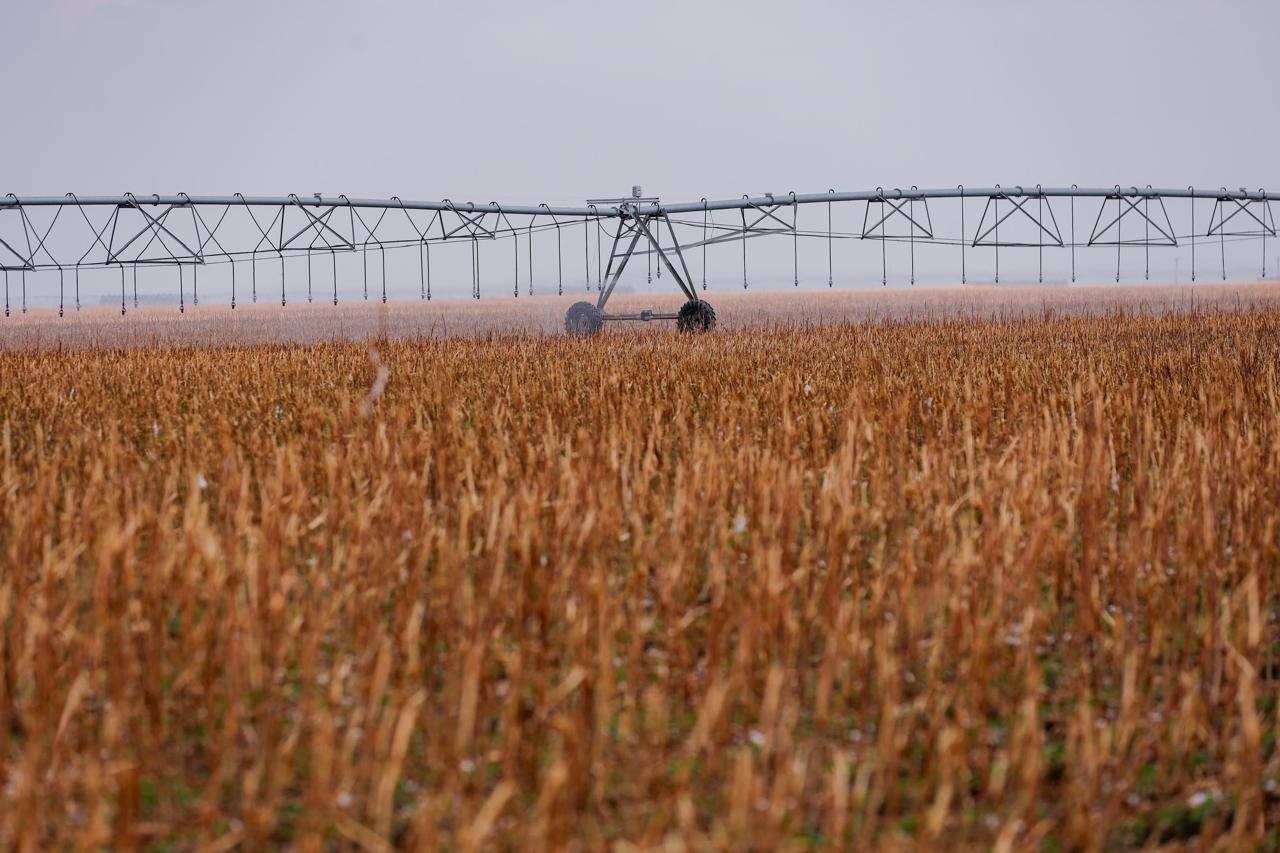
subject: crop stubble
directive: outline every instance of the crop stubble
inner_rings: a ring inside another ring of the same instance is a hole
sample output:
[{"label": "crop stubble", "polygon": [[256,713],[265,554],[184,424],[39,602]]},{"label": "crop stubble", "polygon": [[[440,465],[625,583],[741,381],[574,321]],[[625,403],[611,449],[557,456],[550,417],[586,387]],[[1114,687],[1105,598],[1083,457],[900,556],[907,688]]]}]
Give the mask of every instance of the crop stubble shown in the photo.
[{"label": "crop stubble", "polygon": [[680,839],[696,846],[913,844],[1110,846],[1201,837],[1255,845],[1277,825],[1277,500],[1280,489],[1280,313],[940,320],[722,332],[695,339],[666,334],[397,341],[334,344],[5,353],[0,359],[0,836],[5,846],[267,844],[600,846]]}]

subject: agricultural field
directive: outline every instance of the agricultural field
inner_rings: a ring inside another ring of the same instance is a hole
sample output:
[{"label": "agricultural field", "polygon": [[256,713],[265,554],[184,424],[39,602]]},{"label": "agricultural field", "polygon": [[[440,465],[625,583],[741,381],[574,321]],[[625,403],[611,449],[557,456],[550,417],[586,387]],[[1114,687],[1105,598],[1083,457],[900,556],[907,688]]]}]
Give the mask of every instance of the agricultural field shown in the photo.
[{"label": "agricultural field", "polygon": [[443,332],[422,314],[370,311],[347,327],[314,307],[284,328],[262,307],[229,324],[219,311],[11,318],[0,329],[0,846],[21,849],[509,848],[1096,849],[1152,845],[1277,847],[1280,822],[1280,290],[1264,287],[1140,290],[1088,300],[1079,289],[909,298],[874,295],[776,313],[717,296],[726,329],[682,337],[666,326],[613,330],[587,340],[551,334],[569,300],[546,300],[481,337],[476,315]]},{"label": "agricultural field", "polygon": [[[565,310],[577,300],[595,300],[597,293],[583,290],[560,296],[487,297],[483,299],[438,299],[431,301],[343,301],[338,304],[290,302],[286,307],[266,300],[232,309],[224,304],[187,305],[183,314],[174,306],[132,308],[122,317],[118,306],[68,310],[62,318],[48,308],[0,318],[0,349],[65,349],[349,341],[563,334]],[[740,290],[699,292],[716,307],[721,328],[734,330],[884,320],[931,320],[947,318],[1017,319],[1126,313],[1149,314],[1280,309],[1280,282],[1216,283],[1190,285],[968,286],[744,292]],[[665,294],[615,294],[608,302],[609,312],[634,313],[646,309],[675,312],[684,299],[674,288]],[[670,323],[623,323],[630,331],[670,332]]]}]

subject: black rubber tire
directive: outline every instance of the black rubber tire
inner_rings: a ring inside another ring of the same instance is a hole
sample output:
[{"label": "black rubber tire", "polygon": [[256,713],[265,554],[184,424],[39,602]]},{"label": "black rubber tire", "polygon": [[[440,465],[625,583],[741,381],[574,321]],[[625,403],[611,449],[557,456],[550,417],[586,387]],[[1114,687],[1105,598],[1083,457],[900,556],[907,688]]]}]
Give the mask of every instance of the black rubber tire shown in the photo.
[{"label": "black rubber tire", "polygon": [[595,304],[585,301],[579,301],[570,306],[565,316],[565,329],[568,334],[578,336],[589,336],[598,333],[603,326],[603,313]]},{"label": "black rubber tire", "polygon": [[713,329],[716,324],[716,316],[713,308],[708,302],[698,299],[688,300],[680,309],[677,320],[677,327],[680,332],[689,333],[704,333]]}]

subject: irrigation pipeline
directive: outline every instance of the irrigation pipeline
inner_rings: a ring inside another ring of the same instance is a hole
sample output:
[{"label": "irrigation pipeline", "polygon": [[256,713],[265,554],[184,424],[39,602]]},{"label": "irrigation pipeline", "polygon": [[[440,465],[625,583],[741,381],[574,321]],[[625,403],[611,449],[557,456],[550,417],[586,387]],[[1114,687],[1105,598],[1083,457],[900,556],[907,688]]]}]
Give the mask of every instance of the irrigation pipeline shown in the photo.
[{"label": "irrigation pipeline", "polygon": [[[338,302],[336,254],[348,252],[361,255],[366,300],[370,291],[370,268],[375,269],[374,293],[387,300],[386,251],[417,246],[420,297],[431,298],[431,245],[471,242],[472,296],[482,296],[479,241],[509,239],[514,241],[512,294],[533,293],[534,239],[544,232],[555,231],[555,252],[545,247],[538,256],[556,259],[556,293],[565,289],[566,240],[582,240],[583,278],[592,289],[592,235],[595,231],[595,286],[601,311],[628,260],[641,253],[660,278],[665,271],[691,302],[697,297],[684,252],[700,249],[704,291],[707,246],[741,241],[741,276],[744,287],[750,282],[747,239],[780,234],[791,240],[794,285],[800,285],[799,241],[827,240],[827,285],[834,285],[833,242],[851,239],[907,243],[914,284],[917,249],[928,245],[956,247],[961,280],[967,280],[969,250],[993,250],[997,282],[1001,250],[1035,248],[1043,281],[1044,249],[1069,250],[1074,282],[1077,250],[1111,247],[1119,281],[1121,250],[1142,249],[1148,278],[1151,251],[1190,243],[1192,281],[1196,277],[1197,249],[1214,253],[1225,279],[1227,243],[1262,240],[1262,273],[1266,277],[1266,242],[1277,237],[1271,206],[1277,195],[1263,189],[1123,187],[957,186],[953,188],[771,193],[682,202],[637,197],[599,200],[573,206],[361,198],[322,195],[254,196],[153,195],[87,196],[5,196],[0,199],[0,271],[4,272],[7,312],[10,305],[10,274],[19,275],[25,300],[26,274],[56,269],[62,308],[70,275],[79,307],[79,273],[85,269],[120,269],[121,311],[127,308],[126,266],[135,274],[139,266],[178,267],[181,309],[189,276],[193,304],[198,304],[200,266],[232,264],[232,306],[236,299],[236,264],[249,263],[252,299],[258,300],[258,265],[275,261],[279,266],[282,305],[286,300],[284,258],[305,255],[308,261],[307,298],[313,300],[311,256],[326,254],[335,279],[332,300]],[[931,202],[958,204],[959,232],[936,228]],[[861,204],[861,228],[834,228],[833,207]],[[821,206],[825,228],[800,227],[800,207]],[[888,260],[881,250],[882,282],[888,281]]]},{"label": "irrigation pipeline", "polygon": [[495,202],[410,201],[392,197],[388,199],[354,198],[316,194],[309,196],[193,196],[183,193],[167,196],[126,194],[122,196],[17,196],[9,194],[0,199],[0,210],[7,208],[62,206],[102,207],[126,207],[138,204],[157,206],[231,206],[271,207],[290,206],[420,210],[469,214],[492,213],[522,216],[611,217],[662,212],[673,214],[753,208],[840,202],[1000,197],[1005,198],[1115,198],[1185,198],[1265,202],[1280,200],[1280,195],[1263,190],[1233,189],[1158,188],[1116,185],[1108,188],[997,186],[986,188],[886,189],[879,187],[871,191],[771,194],[717,200],[670,203],[645,200],[635,204],[623,199],[614,204],[580,207],[536,205],[506,205]]}]

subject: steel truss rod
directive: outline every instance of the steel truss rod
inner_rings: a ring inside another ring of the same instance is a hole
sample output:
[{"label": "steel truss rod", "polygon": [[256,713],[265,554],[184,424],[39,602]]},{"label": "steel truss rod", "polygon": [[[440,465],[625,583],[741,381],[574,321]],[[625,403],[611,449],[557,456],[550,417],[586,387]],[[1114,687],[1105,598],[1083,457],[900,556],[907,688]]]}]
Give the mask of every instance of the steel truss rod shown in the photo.
[{"label": "steel truss rod", "polygon": [[[775,196],[771,194],[755,197],[706,201],[706,210],[728,210],[767,204],[786,206],[796,204],[817,204],[831,202],[897,200],[908,199],[921,200],[984,197],[998,197],[1002,199],[1029,198],[1112,197],[1118,192],[1116,186],[1091,188],[1083,187],[1057,187],[1025,188],[1021,186],[997,187],[954,187],[930,189],[898,189]],[[1236,191],[1151,188],[1130,187],[1119,190],[1125,196],[1143,198],[1194,198],[1248,201],[1280,201],[1280,193],[1242,189]],[[652,206],[672,215],[698,213],[704,210],[704,201],[667,203]],[[635,207],[638,213],[648,212],[648,208],[642,205]]]},{"label": "steel truss rod", "polygon": [[[931,219],[926,199],[921,199],[924,203],[924,223],[919,222],[909,206],[916,199],[909,197],[899,200],[882,197],[866,200],[862,230],[860,235],[861,239],[932,239],[933,235]],[[908,233],[904,235],[890,235],[885,230],[887,221],[901,218],[906,220]],[[868,226],[872,204],[880,204],[882,213],[877,221]]]},{"label": "steel truss rod", "polygon": [[[660,211],[643,214],[637,213],[628,218],[620,219],[614,238],[605,274],[608,284],[601,290],[596,307],[601,310],[605,307],[630,259],[638,253],[636,248],[642,236],[646,239],[651,249],[667,269],[681,291],[689,300],[697,299],[694,285],[683,254],[682,247],[675,235],[674,228],[669,217]],[[649,225],[665,223],[673,244],[665,249]],[[627,236],[631,236],[625,249],[619,253],[618,246]],[[669,253],[675,254],[680,265],[679,271],[672,261]]]},{"label": "steel truss rod", "polygon": [[[431,299],[430,244],[471,243],[474,295],[479,296],[480,240],[514,239],[516,290],[522,273],[519,240],[528,240],[528,292],[533,293],[533,236],[537,231],[556,229],[557,293],[563,292],[563,229],[582,220],[585,271],[590,279],[590,228],[596,228],[597,291],[602,309],[633,255],[657,256],[659,277],[665,268],[687,298],[696,294],[683,251],[703,249],[703,286],[706,290],[706,247],[741,240],[744,287],[747,279],[746,239],[772,235],[792,236],[793,282],[799,281],[799,237],[827,240],[828,284],[834,280],[831,247],[836,238],[908,242],[914,284],[917,244],[961,246],[961,280],[967,278],[965,248],[994,247],[998,281],[1001,247],[1030,247],[1040,250],[1040,277],[1044,274],[1043,248],[1071,248],[1074,281],[1076,247],[1116,246],[1118,275],[1121,247],[1147,249],[1146,273],[1150,275],[1150,247],[1177,247],[1187,238],[1173,227],[1166,201],[1190,200],[1193,240],[1218,237],[1226,275],[1225,242],[1278,236],[1270,204],[1280,196],[1263,190],[1131,187],[995,187],[899,188],[867,191],[746,195],[739,198],[670,203],[651,198],[599,200],[580,207],[420,200],[355,198],[317,194],[274,196],[217,195],[21,196],[0,196],[0,270],[19,272],[60,271],[74,267],[78,287],[80,268],[139,266],[191,266],[190,294],[198,304],[201,265],[230,262],[233,291],[237,264],[248,260],[252,299],[257,301],[257,263],[260,254],[279,259],[283,305],[285,258],[327,252],[335,269],[337,252],[360,252],[368,299],[368,249],[378,249],[381,266],[381,299],[388,299],[387,248],[418,246],[419,297]],[[960,238],[934,231],[929,201],[960,200]],[[864,203],[861,230],[836,231],[831,223],[834,203]],[[826,230],[800,230],[797,226],[799,205],[826,204]],[[1075,200],[1094,199],[1099,211],[1093,228],[1075,239]],[[1064,241],[1052,200],[1070,200],[1070,237]],[[1213,201],[1213,211],[1197,234],[1195,202]],[[966,203],[971,217],[973,201],[985,202],[976,227],[966,230]],[[606,257],[600,239],[607,226],[614,243]],[[887,282],[887,262],[881,245],[882,281]],[[179,280],[179,297],[185,300],[186,281]],[[677,226],[692,240],[680,242]],[[716,212],[734,211],[727,221]],[[1024,237],[1011,236],[1019,225]]]},{"label": "steel truss rod", "polygon": [[[1170,219],[1161,197],[1148,195],[1134,197],[1116,191],[1103,199],[1093,230],[1086,245],[1091,246],[1103,245],[1108,246],[1114,245],[1137,246],[1156,245],[1176,247],[1178,242]],[[1132,213],[1144,223],[1144,237],[1126,240],[1121,238],[1119,227],[1121,220]],[[1104,226],[1099,226],[1109,201],[1116,201],[1117,213]],[[1164,221],[1164,225],[1149,215],[1149,203],[1152,199],[1156,201]],[[1159,236],[1156,242],[1152,243],[1149,232],[1153,227]],[[1102,239],[1115,228],[1115,238],[1110,240]]]},{"label": "steel truss rod", "polygon": [[[1042,247],[1046,244],[1061,247],[1065,245],[1061,236],[1052,207],[1048,207],[1049,217],[1047,225],[1039,208],[1034,214],[1026,207],[1033,198],[1043,203],[1046,197],[1042,195],[1021,196],[1015,200],[1006,193],[1002,192],[988,197],[970,246],[975,247],[990,247],[998,244],[1003,247]],[[1021,214],[1020,220],[1029,221],[1037,227],[1036,242],[1025,241],[1017,242],[999,240],[999,227],[1016,214]],[[1002,214],[998,214],[998,204],[1002,199],[1010,203],[1010,209]],[[992,223],[987,225],[988,213],[992,211],[993,204],[997,211],[992,213]]]},{"label": "steel truss rod", "polygon": [[[1241,200],[1228,197],[1215,198],[1215,204],[1210,216],[1210,226],[1205,236],[1223,234],[1230,236],[1277,236],[1274,219],[1268,202],[1262,202],[1260,209],[1261,214],[1255,213],[1252,207],[1254,200]],[[1256,230],[1247,220],[1240,223],[1246,230],[1224,230],[1227,224],[1241,214],[1245,214],[1246,219],[1257,225]]]},{"label": "steel truss rod", "polygon": [[[915,200],[960,198],[963,192],[957,187],[931,189],[905,189],[753,196],[731,199],[669,203],[649,203],[578,207],[460,203],[448,201],[419,201],[338,197],[315,195],[302,199],[286,196],[221,196],[155,195],[139,197],[133,195],[80,197],[74,200],[64,196],[0,196],[0,209],[21,207],[80,206],[84,207],[113,206],[133,207],[135,203],[153,206],[220,206],[232,204],[256,207],[301,206],[305,207],[400,208],[414,210],[454,212],[460,216],[475,217],[483,214],[607,218],[663,212],[672,215],[717,210],[757,209],[845,201]],[[1246,190],[1194,190],[1187,188],[1147,188],[1131,187],[1120,191],[1122,195],[1132,198],[1191,198],[1263,202],[1280,200],[1280,193]],[[1118,190],[1114,185],[1110,187],[983,188],[969,187],[963,190],[964,197],[1113,197]]]}]

